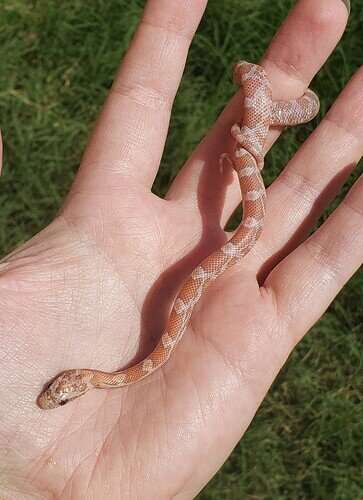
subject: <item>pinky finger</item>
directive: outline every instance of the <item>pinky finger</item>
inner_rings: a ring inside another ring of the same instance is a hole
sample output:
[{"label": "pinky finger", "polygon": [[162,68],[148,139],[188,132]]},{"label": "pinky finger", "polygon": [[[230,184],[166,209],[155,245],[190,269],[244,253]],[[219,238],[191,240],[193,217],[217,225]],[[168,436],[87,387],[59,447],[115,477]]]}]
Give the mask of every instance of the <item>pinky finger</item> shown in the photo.
[{"label": "pinky finger", "polygon": [[347,281],[361,265],[363,257],[363,175],[351,189],[345,199],[321,227],[307,240],[303,243],[281,262],[270,274],[264,283],[264,287],[275,299],[279,317],[283,320],[284,326],[292,337],[290,341],[294,344],[298,342],[305,333],[320,317]]}]

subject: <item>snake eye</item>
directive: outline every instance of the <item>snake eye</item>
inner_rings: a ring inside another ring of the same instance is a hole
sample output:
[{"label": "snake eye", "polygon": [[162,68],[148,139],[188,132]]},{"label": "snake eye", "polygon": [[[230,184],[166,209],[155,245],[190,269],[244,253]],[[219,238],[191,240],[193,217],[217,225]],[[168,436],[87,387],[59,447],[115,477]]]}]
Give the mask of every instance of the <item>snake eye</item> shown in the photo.
[{"label": "snake eye", "polygon": [[59,400],[59,405],[64,405],[69,401],[65,400],[61,400],[60,402]]}]

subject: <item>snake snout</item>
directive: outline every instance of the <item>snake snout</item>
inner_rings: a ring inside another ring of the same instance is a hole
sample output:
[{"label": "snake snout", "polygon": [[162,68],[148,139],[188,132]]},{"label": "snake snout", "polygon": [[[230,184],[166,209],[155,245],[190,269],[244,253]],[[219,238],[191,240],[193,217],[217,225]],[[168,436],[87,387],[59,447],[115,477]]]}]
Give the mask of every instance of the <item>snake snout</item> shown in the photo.
[{"label": "snake snout", "polygon": [[38,406],[42,409],[52,409],[64,405],[68,402],[73,400],[79,397],[89,390],[92,386],[89,381],[89,378],[84,375],[81,370],[68,370],[58,376],[40,396],[38,399]]}]

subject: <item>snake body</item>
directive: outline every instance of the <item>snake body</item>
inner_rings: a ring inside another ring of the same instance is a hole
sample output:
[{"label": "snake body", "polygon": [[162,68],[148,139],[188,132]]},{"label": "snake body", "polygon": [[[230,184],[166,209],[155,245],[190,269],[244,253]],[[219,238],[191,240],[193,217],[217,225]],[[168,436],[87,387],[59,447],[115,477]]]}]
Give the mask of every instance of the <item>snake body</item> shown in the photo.
[{"label": "snake body", "polygon": [[[301,98],[285,101],[273,101],[271,85],[263,68],[257,65],[241,61],[235,64],[234,73],[235,79],[243,89],[243,118],[240,124],[233,125],[231,132],[235,142],[234,152],[231,162],[239,178],[243,204],[243,216],[241,224],[231,239],[202,262],[190,275],[180,290],[173,304],[166,328],[153,351],[144,360],[124,370],[113,372],[106,372],[90,369],[73,369],[60,373],[38,399],[38,406],[43,409],[52,409],[77,398],[92,388],[105,389],[122,387],[136,382],[151,374],[166,362],[185,332],[194,308],[206,287],[228,268],[250,251],[260,236],[265,221],[266,203],[266,190],[260,173],[264,163],[263,149],[269,128],[275,125],[280,126],[304,123],[315,117],[319,108],[319,101],[316,95],[308,88]],[[220,161],[229,155],[223,154]]]}]

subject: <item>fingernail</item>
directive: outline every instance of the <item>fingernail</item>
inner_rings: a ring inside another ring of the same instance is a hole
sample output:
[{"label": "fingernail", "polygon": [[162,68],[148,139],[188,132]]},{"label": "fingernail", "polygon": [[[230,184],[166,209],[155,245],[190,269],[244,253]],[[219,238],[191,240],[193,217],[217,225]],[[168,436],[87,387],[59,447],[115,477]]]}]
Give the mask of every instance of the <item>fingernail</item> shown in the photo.
[{"label": "fingernail", "polygon": [[346,7],[348,11],[348,15],[350,13],[351,3],[350,5],[350,0],[342,0]]}]

